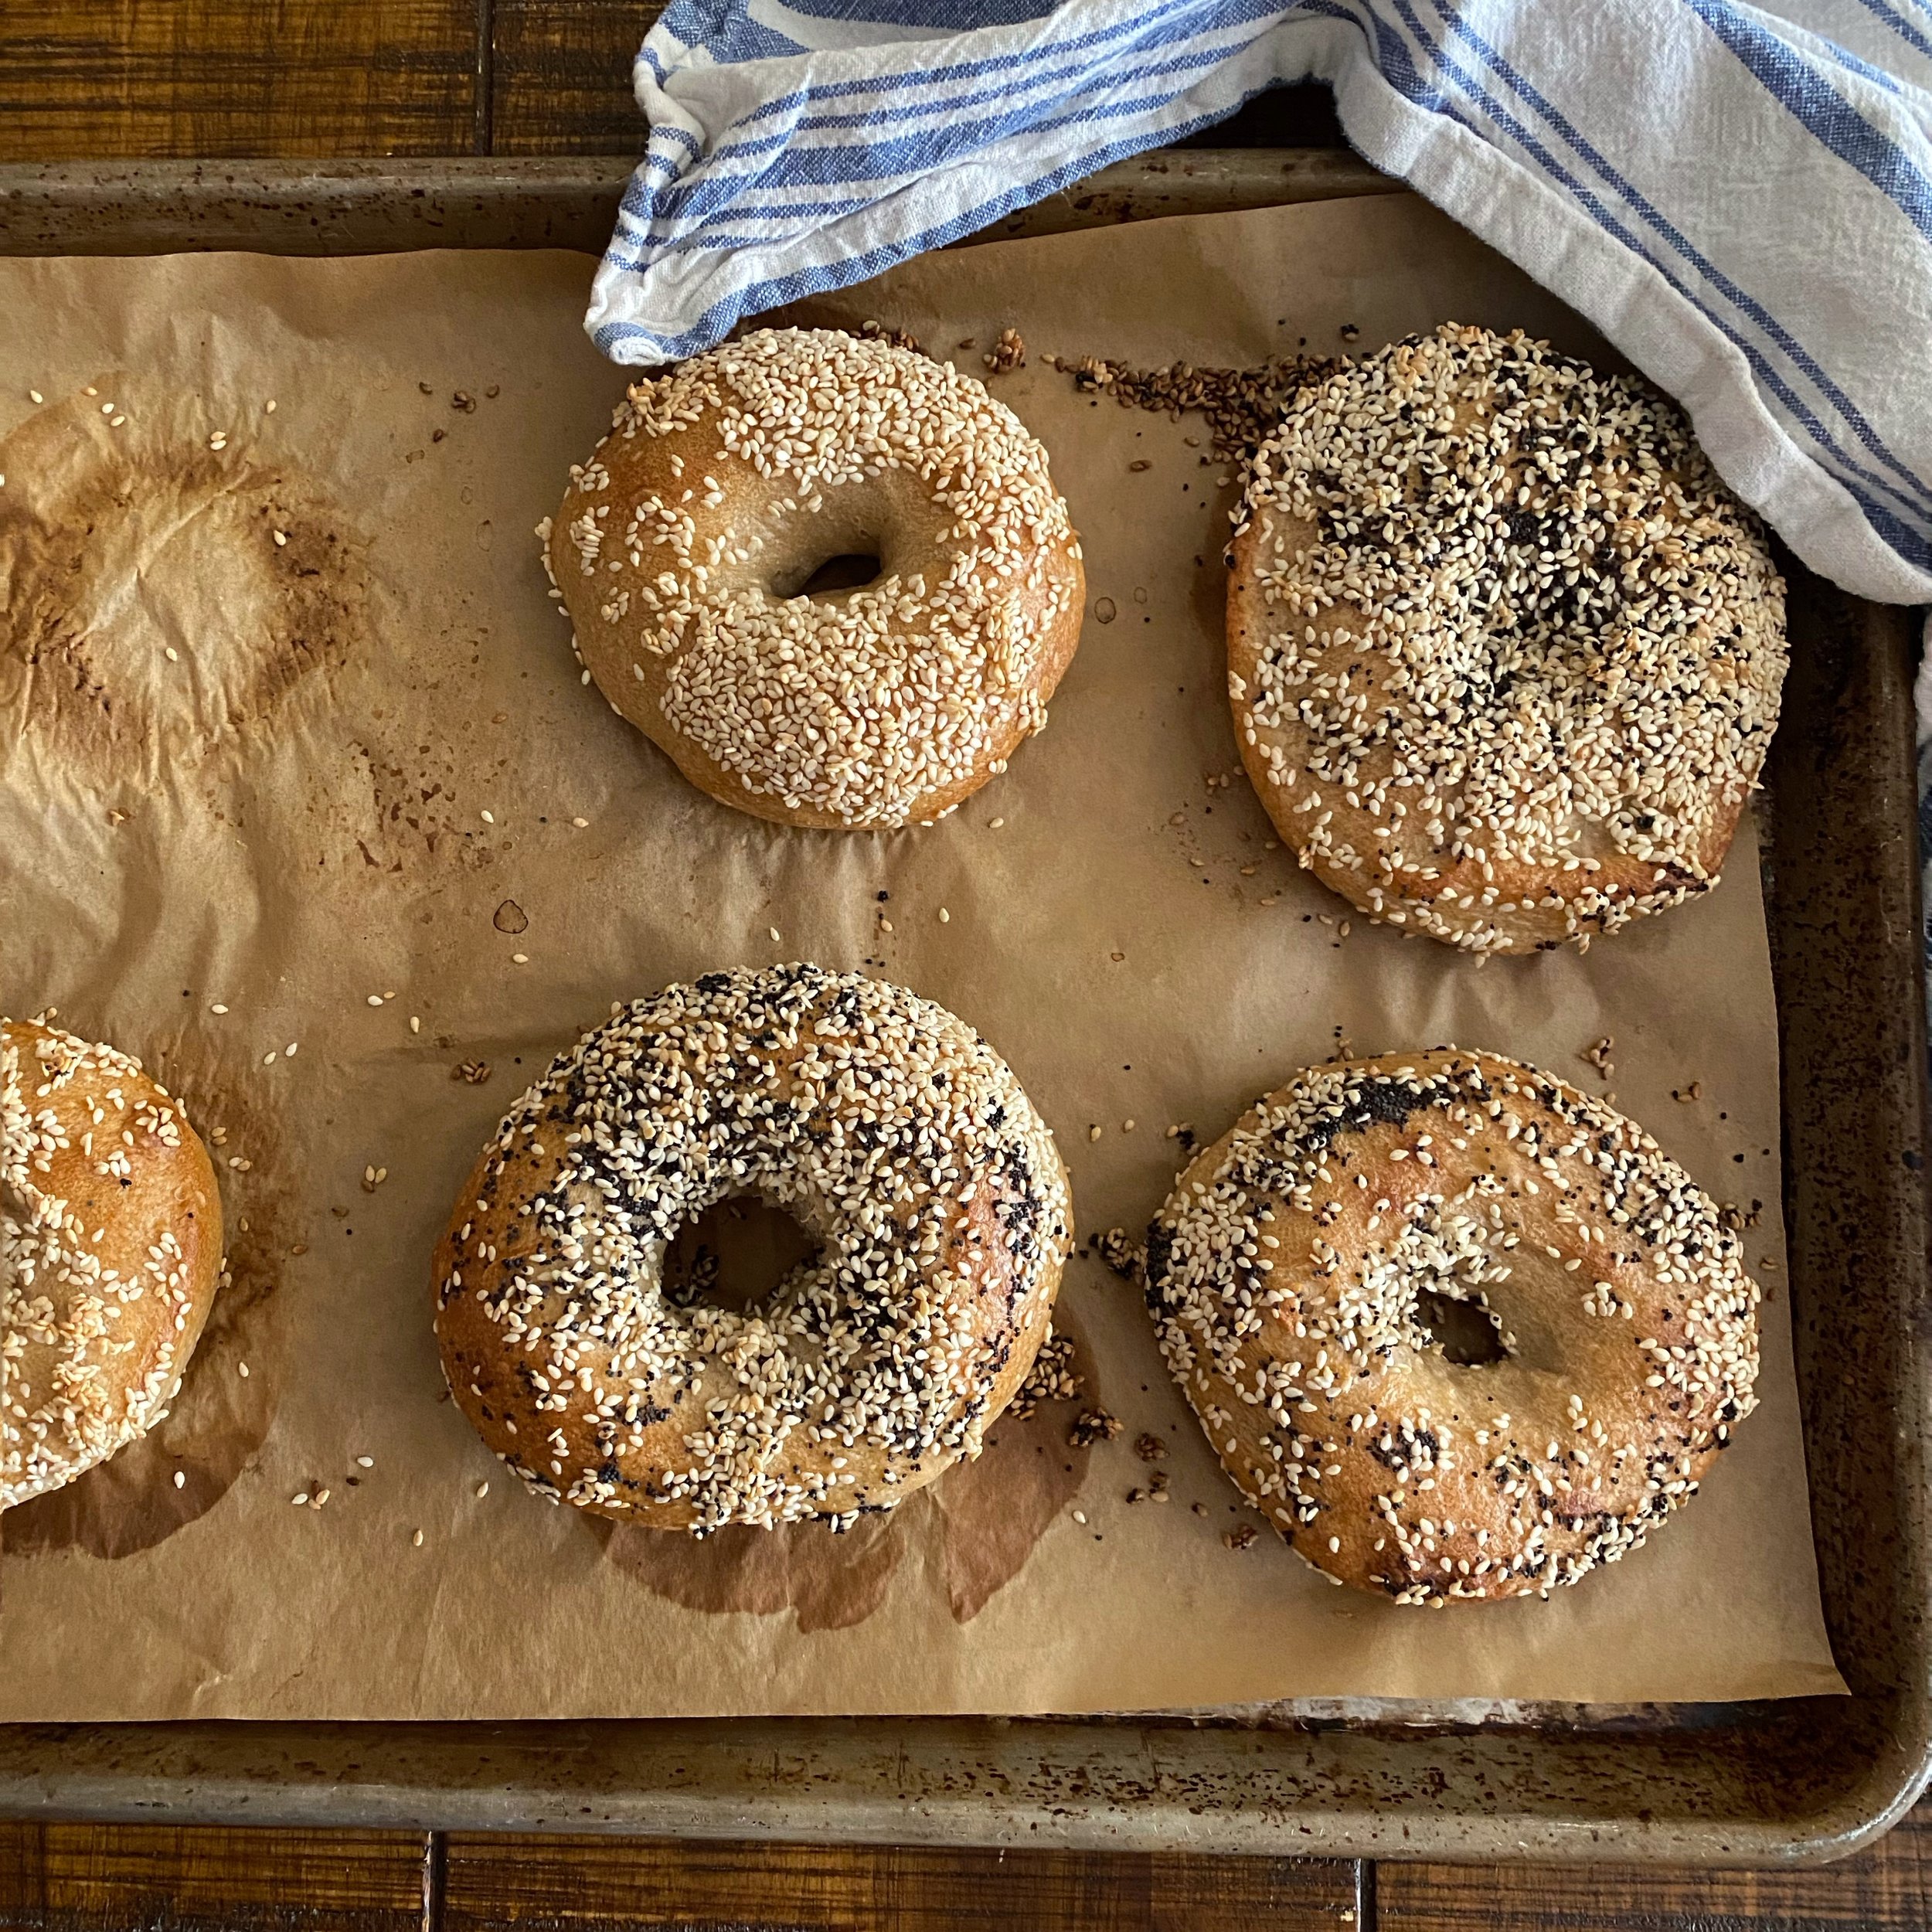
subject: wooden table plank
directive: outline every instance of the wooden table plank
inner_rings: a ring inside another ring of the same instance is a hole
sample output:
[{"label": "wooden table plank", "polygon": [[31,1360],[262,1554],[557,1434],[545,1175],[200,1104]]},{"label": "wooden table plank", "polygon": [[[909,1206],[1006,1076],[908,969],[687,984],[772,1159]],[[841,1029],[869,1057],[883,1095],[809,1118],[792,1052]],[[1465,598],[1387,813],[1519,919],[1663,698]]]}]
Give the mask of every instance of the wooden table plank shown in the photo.
[{"label": "wooden table plank", "polygon": [[501,155],[641,152],[648,130],[631,87],[632,63],[650,26],[662,10],[662,0],[492,0],[491,151]]},{"label": "wooden table plank", "polygon": [[414,155],[475,152],[481,124],[478,0],[6,0],[0,44],[0,159],[290,155]]},{"label": "wooden table plank", "polygon": [[1872,1932],[1913,1932],[1932,1924],[1932,1802],[1922,1805],[1872,1849],[1832,1866],[1791,1871],[1690,1871],[1658,1867],[1512,1866],[1495,1866],[1383,1863],[1376,1867],[1374,1926],[1380,1932],[1545,1932],[1554,1926],[1570,1932],[1808,1932],[1839,1927],[1866,1928]]},{"label": "wooden table plank", "polygon": [[0,1823],[0,1932],[115,1932],[128,1927],[221,1927],[223,1932],[246,1932],[298,1923],[315,1932],[423,1932],[429,1839],[423,1834]]},{"label": "wooden table plank", "polygon": [[907,1848],[456,1835],[444,1845],[440,1932],[500,1932],[507,1927],[676,1927],[682,1932],[1288,1932],[1316,1927],[1354,1932],[1359,1876],[1348,1862],[1026,1850],[1006,1852]]}]

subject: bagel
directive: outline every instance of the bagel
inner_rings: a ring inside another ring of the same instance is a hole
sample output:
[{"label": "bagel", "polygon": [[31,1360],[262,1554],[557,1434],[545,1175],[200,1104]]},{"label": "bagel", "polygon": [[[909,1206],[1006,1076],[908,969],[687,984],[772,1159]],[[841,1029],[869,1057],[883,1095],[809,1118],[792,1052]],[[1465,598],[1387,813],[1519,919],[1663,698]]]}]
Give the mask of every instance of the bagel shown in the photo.
[{"label": "bagel", "polygon": [[[1039,444],[977,380],[915,352],[833,331],[760,330],[633,386],[591,461],[575,468],[561,509],[539,530],[581,662],[612,706],[665,750],[691,781],[720,802],[794,827],[876,829],[937,820],[1002,770],[1022,737],[1045,727],[1046,705],[1076,649],[1085,597],[1080,546]],[[833,558],[862,554],[879,560],[877,579],[855,588],[808,590],[815,570]]]},{"label": "bagel", "polygon": [[179,1388],[216,1293],[222,1264],[222,1216],[213,1169],[182,1107],[126,1055],[38,1022],[0,1022],[0,1510],[14,1506],[73,1480],[138,1438],[164,1417]]},{"label": "bagel", "polygon": [[1713,886],[1775,726],[1786,658],[1783,586],[1759,522],[1719,482],[1675,407],[1631,378],[1600,376],[1525,336],[1450,325],[1347,364],[1301,389],[1256,460],[1233,545],[1227,611],[1230,698],[1244,765],[1281,838],[1327,886],[1372,916],[1481,954],[1579,944]]},{"label": "bagel", "polygon": [[[1546,1594],[1630,1551],[1691,1494],[1755,1398],[1757,1288],[1743,1272],[1741,1245],[1710,1199],[1633,1122],[1548,1074],[1498,1056],[1441,1049],[1315,1068],[1265,1098],[1188,1167],[1148,1233],[1144,1277],[1163,1353],[1229,1475],[1294,1549],[1335,1579],[1411,1605]],[[1430,1300],[1469,1304],[1493,1330],[1491,1361],[1452,1362],[1431,1332]]]},{"label": "bagel", "polygon": [[[539,1494],[626,1522],[694,1532],[887,1509],[979,1449],[983,1433],[1024,1379],[1045,1335],[1072,1225],[1066,1176],[1052,1138],[1008,1066],[951,1013],[896,987],[805,965],[714,973],[631,1004],[563,1054],[513,1107],[467,1182],[436,1257],[437,1332],[450,1389],[485,1444]],[[741,1314],[665,1291],[664,1260],[678,1230],[722,1199],[749,1192],[793,1215],[820,1244],[757,1308]]]}]

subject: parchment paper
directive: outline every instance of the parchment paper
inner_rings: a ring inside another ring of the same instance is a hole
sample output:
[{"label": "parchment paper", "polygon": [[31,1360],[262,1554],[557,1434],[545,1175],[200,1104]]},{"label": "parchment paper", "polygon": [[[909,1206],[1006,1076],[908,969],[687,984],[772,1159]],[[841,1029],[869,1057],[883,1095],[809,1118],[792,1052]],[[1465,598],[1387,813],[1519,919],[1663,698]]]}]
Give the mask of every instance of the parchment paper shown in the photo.
[{"label": "parchment paper", "polygon": [[[1818,1605],[1783,1287],[1774,1005],[1750,830],[1716,893],[1596,948],[1484,966],[1358,920],[1288,862],[1239,770],[1223,687],[1220,553],[1233,490],[1202,429],[1080,396],[1043,354],[1247,364],[1357,328],[1362,348],[1446,318],[1530,328],[1588,353],[1599,347],[1555,301],[1413,199],[1402,197],[1145,224],[930,257],[832,307],[902,325],[972,367],[1002,325],[1022,331],[1030,362],[994,386],[1045,439],[1086,541],[1090,617],[1047,733],[954,819],[886,838],[784,831],[710,802],[580,682],[531,536],[622,389],[578,328],[590,263],[565,254],[438,254],[330,262],[223,257],[0,264],[0,1011],[39,1010],[143,1055],[219,1138],[235,1274],[170,1421],[105,1468],[5,1519],[0,1719],[497,1718],[624,1714],[1087,1711],[1326,1696],[1706,1700],[1838,1690]],[[883,972],[966,1015],[1009,1057],[1065,1148],[1081,1233],[1146,1222],[1181,1162],[1170,1124],[1215,1134],[1254,1096],[1327,1054],[1451,1041],[1507,1050],[1617,1097],[1717,1196],[1756,1213],[1750,1253],[1767,1287],[1763,1403],[1697,1502],[1646,1550],[1549,1602],[1410,1611],[1332,1587],[1269,1536],[1231,1549],[1243,1510],[1168,1381],[1136,1294],[1086,1253],[1068,1270],[1060,1325],[1078,1342],[1087,1393],[1002,1425],[984,1459],[844,1539],[813,1528],[691,1542],[605,1527],[523,1493],[445,1400],[429,1326],[428,1255],[461,1174],[520,1086],[612,1002],[722,964],[801,958]],[[1171,1501],[1134,1502],[1143,1431],[1165,1439]],[[1074,1450],[1069,1428],[1090,1404],[1121,1418],[1119,1437]],[[1609,1080],[1578,1056],[1613,1036]]]}]

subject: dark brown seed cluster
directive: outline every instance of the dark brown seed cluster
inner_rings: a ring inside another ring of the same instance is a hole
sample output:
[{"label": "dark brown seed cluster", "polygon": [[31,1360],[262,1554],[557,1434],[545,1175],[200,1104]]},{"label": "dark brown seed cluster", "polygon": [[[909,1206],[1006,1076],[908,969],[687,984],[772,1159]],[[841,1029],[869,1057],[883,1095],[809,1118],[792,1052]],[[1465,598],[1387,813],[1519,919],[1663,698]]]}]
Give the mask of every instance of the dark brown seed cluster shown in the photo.
[{"label": "dark brown seed cluster", "polygon": [[[1145,1278],[1164,1355],[1231,1476],[1299,1553],[1336,1577],[1410,1604],[1547,1592],[1624,1554],[1695,1490],[1703,1468],[1754,1403],[1758,1290],[1744,1274],[1741,1246],[1709,1199],[1630,1121],[1548,1075],[1499,1056],[1438,1050],[1313,1069],[1267,1098],[1186,1172],[1149,1231]],[[1451,1362],[1434,1333],[1431,1304],[1464,1303],[1489,1318],[1499,1352],[1489,1362]]]},{"label": "dark brown seed cluster", "polygon": [[1287,399],[1333,369],[1334,363],[1322,358],[1277,359],[1253,368],[1199,367],[1181,361],[1158,369],[1141,370],[1090,356],[1056,363],[1083,391],[1109,394],[1123,406],[1145,410],[1178,420],[1184,414],[1199,414],[1206,420],[1213,457],[1225,462],[1246,464],[1277,427]]},{"label": "dark brown seed cluster", "polygon": [[[1023,1332],[1037,1335],[1069,1244],[1070,1200],[1053,1138],[1005,1063],[964,1022],[902,988],[805,964],[716,973],[634,1002],[560,1056],[506,1116],[439,1291],[439,1332],[459,1298],[479,1305],[536,1413],[502,1440],[502,1416],[480,1414],[477,1386],[452,1386],[492,1444],[539,1494],[608,1511],[679,1503],[694,1532],[890,1506],[908,1473],[975,1454],[993,1413],[992,1386]],[[665,1254],[679,1230],[721,1199],[750,1192],[791,1213],[820,1244],[757,1308],[740,1313],[665,1289]],[[1005,1301],[995,1317],[961,1233],[970,1213],[997,1214]],[[536,1156],[544,1179],[516,1206],[515,1240],[491,1240],[481,1224]],[[674,1423],[677,1447],[661,1466],[645,1466],[647,1430]],[[572,1455],[555,1418],[588,1422],[589,1453]]]},{"label": "dark brown seed cluster", "polygon": [[1376,916],[1479,953],[1582,938],[1709,887],[1770,742],[1786,662],[1781,584],[1757,520],[1722,486],[1676,408],[1632,379],[1603,376],[1526,337],[1450,325],[1349,364],[1301,390],[1254,464],[1237,550],[1243,584],[1259,590],[1250,638],[1230,638],[1230,697],[1247,761],[1270,813],[1307,863]]}]

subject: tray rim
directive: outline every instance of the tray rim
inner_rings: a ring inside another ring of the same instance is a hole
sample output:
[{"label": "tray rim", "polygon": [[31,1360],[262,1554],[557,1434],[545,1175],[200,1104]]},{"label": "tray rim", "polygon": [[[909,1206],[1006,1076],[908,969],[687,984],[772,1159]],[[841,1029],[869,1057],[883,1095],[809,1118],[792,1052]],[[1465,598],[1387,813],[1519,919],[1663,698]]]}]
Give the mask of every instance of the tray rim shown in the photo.
[{"label": "tray rim", "polygon": [[[1321,1786],[1338,1736],[1385,1756],[1389,1771],[1454,1727],[1353,1726],[1230,1729],[1152,1719],[614,1720],[520,1725],[225,1724],[0,1726],[0,1816],[383,1825],[1128,1847],[1345,1856],[1614,1858],[1685,1864],[1816,1862],[1845,1855],[1878,1835],[1909,1808],[1932,1771],[1932,1713],[1921,1646],[1913,1736],[1893,1735],[1862,1776],[1803,1826],[1763,1818],[1647,1820],[1604,1810],[1420,1811],[1359,1808],[1188,1802],[1145,1788],[1150,1767],[1188,1784],[1205,1774],[1251,1786],[1287,1769]],[[317,254],[452,246],[600,247],[633,156],[0,165],[0,254],[138,253],[214,247]],[[1111,168],[962,243],[1171,214],[1406,190],[1351,155],[1327,150],[1158,150]],[[816,1750],[838,1743],[852,1772],[891,1739],[899,1784],[854,1777],[845,1796],[730,1789],[750,1751],[794,1741]],[[1036,1743],[1049,1777],[1079,1774],[1089,1788],[1084,1802],[990,1801],[969,1768],[996,1734]],[[523,1772],[522,1787],[365,1774],[364,1746],[496,1750]],[[638,1781],[588,1806],[544,1767],[593,1733],[625,1733],[613,1760]],[[1845,600],[1896,699],[1910,643],[1905,614]],[[1663,1765],[1675,1731],[1638,1740],[1599,1731],[1564,1740],[1573,1754],[1646,1750]],[[1890,892],[1918,930],[1917,874],[1909,855]],[[1914,957],[1910,1036],[1924,1064],[1923,969]],[[1494,1756],[1517,1734],[1497,1725],[1476,1736],[1472,1764]],[[241,1733],[255,1747],[222,1772],[199,1761],[203,1749],[227,1755]],[[715,1781],[699,1794],[682,1774],[694,1758],[711,1764]],[[1927,1445],[1923,1426],[1914,1451],[1922,1500]],[[1927,1226],[1923,1189],[1900,1209]],[[1900,728],[1903,773],[1910,787],[1910,728]],[[1925,1139],[1922,1094],[1913,1139]],[[1923,1266],[1915,1303],[1929,1300]]]}]

